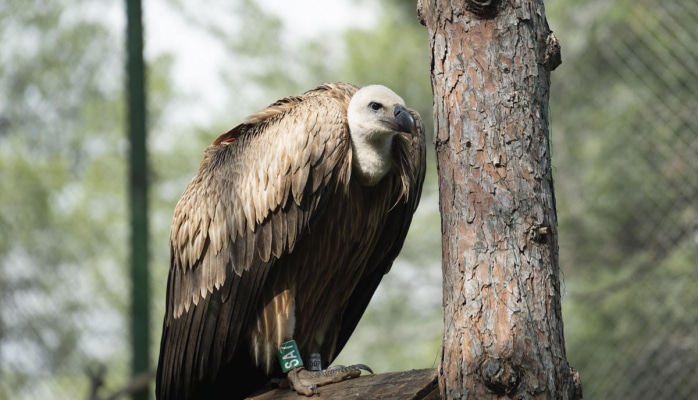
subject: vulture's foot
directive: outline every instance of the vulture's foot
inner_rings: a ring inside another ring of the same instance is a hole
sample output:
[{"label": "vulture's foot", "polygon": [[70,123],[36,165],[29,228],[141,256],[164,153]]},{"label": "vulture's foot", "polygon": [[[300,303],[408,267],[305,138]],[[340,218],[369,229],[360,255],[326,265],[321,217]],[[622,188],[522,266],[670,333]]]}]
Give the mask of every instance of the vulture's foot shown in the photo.
[{"label": "vulture's foot", "polygon": [[361,375],[361,369],[373,373],[369,367],[363,364],[357,364],[349,366],[337,365],[324,370],[316,371],[309,371],[301,367],[289,371],[287,375],[288,380],[292,388],[298,393],[307,396],[311,396],[318,393],[317,387],[333,383],[340,382],[344,380],[354,378]]}]

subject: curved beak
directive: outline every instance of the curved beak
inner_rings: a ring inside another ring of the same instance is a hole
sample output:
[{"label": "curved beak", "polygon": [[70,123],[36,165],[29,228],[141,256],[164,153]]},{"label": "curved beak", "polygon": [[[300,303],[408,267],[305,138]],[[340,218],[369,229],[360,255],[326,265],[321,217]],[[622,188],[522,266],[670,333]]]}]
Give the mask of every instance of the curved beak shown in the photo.
[{"label": "curved beak", "polygon": [[400,105],[395,105],[393,108],[393,113],[395,120],[396,126],[396,130],[400,132],[412,134],[416,131],[416,124],[414,118],[410,112],[404,106]]}]

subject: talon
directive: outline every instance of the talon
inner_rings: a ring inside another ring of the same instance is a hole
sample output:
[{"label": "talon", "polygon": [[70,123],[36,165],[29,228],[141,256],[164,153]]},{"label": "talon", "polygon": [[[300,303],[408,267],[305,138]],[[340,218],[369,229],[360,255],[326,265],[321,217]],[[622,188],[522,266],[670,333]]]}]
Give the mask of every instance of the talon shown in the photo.
[{"label": "talon", "polygon": [[364,364],[356,364],[351,367],[353,367],[369,372],[370,374],[374,374],[374,373],[370,367]]}]

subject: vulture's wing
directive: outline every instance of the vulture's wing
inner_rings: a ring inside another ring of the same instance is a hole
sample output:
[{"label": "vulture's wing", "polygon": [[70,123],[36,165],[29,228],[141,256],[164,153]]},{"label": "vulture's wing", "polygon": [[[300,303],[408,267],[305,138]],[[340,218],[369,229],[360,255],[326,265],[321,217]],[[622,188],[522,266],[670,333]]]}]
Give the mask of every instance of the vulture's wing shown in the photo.
[{"label": "vulture's wing", "polygon": [[278,101],[222,136],[206,149],[199,171],[185,190],[176,208],[171,229],[171,266],[168,280],[166,310],[157,375],[158,398],[188,397],[200,380],[217,376],[218,370],[233,357],[241,332],[257,301],[268,270],[275,260],[291,250],[323,203],[323,194],[336,190],[334,186],[349,179],[340,172],[349,170],[346,154],[350,146],[344,101],[348,102],[356,88],[348,85],[338,87],[334,85],[320,87],[303,95]]},{"label": "vulture's wing", "polygon": [[350,305],[343,315],[335,354],[339,354],[352,334],[368,305],[382,278],[390,269],[394,260],[398,255],[402,247],[421,195],[426,168],[426,150],[423,121],[417,112],[410,110],[415,120],[417,128],[417,133],[411,137],[400,135],[394,139],[403,142],[404,146],[394,146],[396,163],[402,164],[400,169],[405,172],[401,177],[403,181],[403,189],[408,192],[403,194],[404,203],[402,200],[390,210],[385,226],[373,253],[369,258],[371,265],[366,269],[374,268],[371,272],[364,275],[351,296],[348,303]]}]

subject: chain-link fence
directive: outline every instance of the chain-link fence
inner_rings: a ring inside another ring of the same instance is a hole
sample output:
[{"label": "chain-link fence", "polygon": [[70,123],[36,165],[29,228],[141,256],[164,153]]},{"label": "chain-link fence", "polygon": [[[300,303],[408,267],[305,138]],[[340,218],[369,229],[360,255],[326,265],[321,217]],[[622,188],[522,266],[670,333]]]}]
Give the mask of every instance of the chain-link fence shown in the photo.
[{"label": "chain-link fence", "polygon": [[621,0],[576,3],[548,0],[548,19],[563,43],[563,64],[553,75],[552,99],[553,155],[556,172],[556,191],[560,221],[561,257],[566,295],[563,302],[569,363],[580,370],[586,399],[698,399],[698,241],[698,1]]}]

